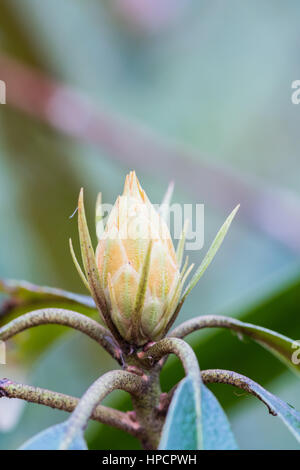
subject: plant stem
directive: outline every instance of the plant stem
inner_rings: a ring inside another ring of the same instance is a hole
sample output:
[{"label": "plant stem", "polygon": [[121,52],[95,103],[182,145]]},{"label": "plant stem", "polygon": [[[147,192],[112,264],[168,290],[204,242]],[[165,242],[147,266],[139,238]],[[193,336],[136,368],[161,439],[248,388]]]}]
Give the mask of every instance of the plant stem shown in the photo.
[{"label": "plant stem", "polygon": [[220,369],[211,369],[202,371],[202,379],[204,383],[221,383],[231,385],[239,388],[255,396],[266,405],[268,409],[270,414],[276,416],[277,414],[262,397],[259,392],[260,389],[263,390],[261,386],[249,378],[243,375],[237,373],[233,371],[224,370]]},{"label": "plant stem", "polygon": [[78,430],[83,430],[86,426],[88,421],[97,405],[111,392],[116,389],[121,389],[126,391],[133,395],[137,395],[141,396],[145,393],[145,389],[147,386],[147,380],[130,372],[114,370],[105,374],[95,381],[88,389],[80,400],[77,406],[69,419],[69,429],[61,445],[61,450],[67,449]]},{"label": "plant stem", "polygon": [[[270,406],[261,396],[258,391],[263,389],[261,386],[249,378],[233,371],[224,370],[218,369],[209,369],[201,371],[202,380],[204,384],[216,383],[220,383],[234,386],[239,388],[245,391],[254,396],[264,403],[267,407],[270,414],[275,416],[278,414]],[[178,382],[168,393],[161,396],[161,405],[160,410],[161,414],[165,416],[172,400],[174,394],[179,384]]]},{"label": "plant stem", "polygon": [[[132,397],[133,406],[136,414],[137,419],[144,431],[144,435],[141,441],[144,449],[157,449],[159,442],[162,429],[164,422],[164,418],[159,411],[160,399],[161,391],[159,379],[160,368],[154,367],[148,375],[148,383],[144,393],[140,395]],[[146,370],[144,374],[148,374]]]},{"label": "plant stem", "polygon": [[[14,382],[8,379],[2,379],[0,382],[0,397],[15,398],[21,399],[33,403],[40,404],[67,412],[71,412],[75,409],[79,402],[79,398],[37,387],[30,386]],[[128,414],[99,404],[94,410],[91,416],[91,419],[117,428],[127,432],[136,437],[140,437],[142,430],[138,423],[131,420]]]},{"label": "plant stem", "polygon": [[185,322],[170,332],[168,336],[182,338],[198,330],[205,328],[211,328],[215,327],[220,328],[226,328],[237,332],[240,339],[245,335],[249,337],[268,350],[272,352],[295,372],[299,373],[300,369],[291,361],[291,354],[290,352],[294,341],[283,335],[264,327],[238,320],[239,319],[223,316],[206,315],[194,318]]},{"label": "plant stem", "polygon": [[175,354],[179,358],[183,365],[186,375],[190,374],[194,376],[198,381],[200,376],[200,371],[197,358],[194,352],[190,346],[186,342],[181,339],[177,338],[164,338],[151,347],[145,352],[139,354],[139,357],[143,360],[158,361],[168,354]]},{"label": "plant stem", "polygon": [[224,316],[208,315],[203,316],[195,317],[181,324],[173,330],[167,335],[170,337],[183,338],[188,335],[198,330],[206,328],[212,328],[216,327],[232,329],[239,332],[242,332],[242,322],[239,322],[239,320],[229,317]]},{"label": "plant stem", "polygon": [[[144,352],[137,354],[141,361],[148,362],[149,366],[155,362],[159,361],[157,365],[158,372],[160,371],[163,364],[165,356],[169,354],[174,354],[181,360],[186,376],[192,377],[192,381],[197,398],[197,403],[200,404],[201,384],[201,377],[200,370],[196,355],[190,346],[186,342],[181,339],[175,338],[164,338],[156,343]],[[157,397],[158,401],[156,405],[157,415],[162,421],[167,412],[162,413],[161,400],[160,402],[161,395]],[[200,410],[199,415],[200,417]]]},{"label": "plant stem", "polygon": [[77,312],[63,309],[50,308],[46,309],[41,309],[27,313],[15,319],[1,328],[0,329],[0,340],[6,341],[15,335],[29,328],[49,324],[57,324],[71,327],[85,334],[96,341],[99,344],[115,359],[122,365],[122,356],[120,348],[109,331],[94,320]]}]

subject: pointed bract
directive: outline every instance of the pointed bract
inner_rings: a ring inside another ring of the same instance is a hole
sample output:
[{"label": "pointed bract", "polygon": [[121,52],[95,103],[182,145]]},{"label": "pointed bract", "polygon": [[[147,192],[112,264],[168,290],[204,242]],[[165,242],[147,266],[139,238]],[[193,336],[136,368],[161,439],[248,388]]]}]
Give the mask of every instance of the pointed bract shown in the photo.
[{"label": "pointed bract", "polygon": [[238,205],[231,213],[226,220],[220,229],[212,243],[209,249],[200,265],[195,274],[189,283],[185,291],[183,297],[183,301],[198,282],[213,259],[220,247],[229,228],[234,217],[239,209],[240,205]]}]

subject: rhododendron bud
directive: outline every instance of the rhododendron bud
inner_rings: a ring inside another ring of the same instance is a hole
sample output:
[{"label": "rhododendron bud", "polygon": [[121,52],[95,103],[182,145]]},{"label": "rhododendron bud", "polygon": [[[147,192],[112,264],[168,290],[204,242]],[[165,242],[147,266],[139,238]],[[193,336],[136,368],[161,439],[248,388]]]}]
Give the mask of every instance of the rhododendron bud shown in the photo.
[{"label": "rhododendron bud", "polygon": [[188,265],[188,257],[180,272],[185,243],[186,223],[175,253],[169,230],[164,220],[169,210],[173,184],[170,185],[158,213],[150,202],[140,185],[135,173],[131,172],[126,178],[123,195],[119,196],[110,214],[105,228],[103,222],[103,210],[100,194],[97,200],[96,209],[96,230],[99,242],[95,255],[86,220],[83,197],[83,187],[80,192],[78,203],[78,224],[83,270],[76,257],[71,238],[70,243],[71,254],[76,268],[84,284],[90,292],[103,321],[118,342],[124,346],[124,341],[135,347],[144,345],[149,342],[158,340],[164,336],[173,324],[185,300],[204,273],[220,247],[239,206],[232,211],[217,234],[196,272],[181,295],[184,284],[193,267]]},{"label": "rhododendron bud", "polygon": [[174,248],[167,225],[160,215],[153,207],[140,185],[135,173],[131,172],[126,178],[123,195],[119,196],[110,214],[104,231],[99,241],[96,253],[96,259],[100,277],[100,283],[111,312],[112,321],[123,338],[128,342],[139,346],[151,341],[158,340],[162,335],[178,303],[181,292],[181,279],[179,267]]}]

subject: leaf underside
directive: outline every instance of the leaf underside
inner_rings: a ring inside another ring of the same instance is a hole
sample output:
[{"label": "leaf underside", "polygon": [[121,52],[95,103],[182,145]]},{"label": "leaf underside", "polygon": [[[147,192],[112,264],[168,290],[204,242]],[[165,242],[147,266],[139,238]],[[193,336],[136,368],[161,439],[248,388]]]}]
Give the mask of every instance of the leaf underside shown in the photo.
[{"label": "leaf underside", "polygon": [[76,303],[87,308],[96,309],[94,301],[90,296],[73,293],[57,288],[36,285],[26,281],[2,279],[0,282],[0,292],[7,294],[25,304],[28,304],[40,301],[55,300],[61,300],[65,302]]},{"label": "leaf underside", "polygon": [[179,385],[174,394],[174,396],[170,405],[163,431],[159,447],[160,450],[198,450],[203,448],[199,446],[199,442],[201,442],[201,436],[198,435],[202,433],[201,426],[201,419],[198,412],[197,396],[195,393],[195,388],[193,380],[189,377],[186,377]]},{"label": "leaf underside", "polygon": [[259,385],[254,383],[252,386],[253,389],[258,396],[262,398],[265,403],[269,405],[270,409],[277,414],[277,415],[283,422],[288,428],[293,435],[294,435],[298,442],[300,442],[300,412],[295,409],[294,408]]},{"label": "leaf underside", "polygon": [[[52,426],[34,436],[20,447],[19,450],[58,450],[67,432],[69,423],[66,420],[65,422]],[[68,450],[88,450],[86,443],[83,436],[83,432],[81,431],[76,434],[68,448]]]},{"label": "leaf underside", "polygon": [[202,416],[204,450],[237,450],[238,447],[231,429],[230,424],[226,415],[215,396],[206,386],[202,384]]}]

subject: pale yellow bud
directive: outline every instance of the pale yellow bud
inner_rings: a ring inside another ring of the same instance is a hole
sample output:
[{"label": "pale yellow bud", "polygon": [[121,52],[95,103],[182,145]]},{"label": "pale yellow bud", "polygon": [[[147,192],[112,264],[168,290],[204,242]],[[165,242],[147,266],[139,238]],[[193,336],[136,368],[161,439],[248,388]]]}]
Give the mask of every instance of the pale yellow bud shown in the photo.
[{"label": "pale yellow bud", "polygon": [[[167,225],[152,205],[140,185],[135,173],[131,172],[126,178],[123,195],[119,196],[111,212],[97,248],[96,259],[100,277],[100,282],[111,314],[112,320],[122,337],[130,343],[140,346],[148,342],[160,339],[178,303],[182,286],[179,268],[174,248]],[[145,289],[141,289],[144,272],[147,272]],[[145,266],[147,254],[151,253],[149,267]]]}]

